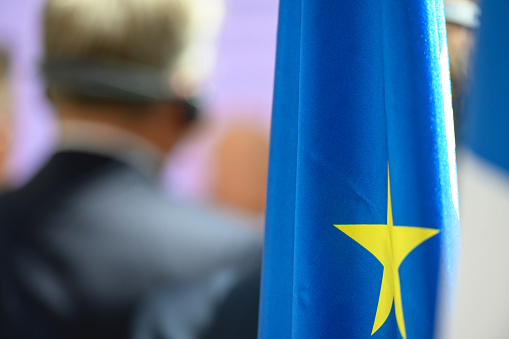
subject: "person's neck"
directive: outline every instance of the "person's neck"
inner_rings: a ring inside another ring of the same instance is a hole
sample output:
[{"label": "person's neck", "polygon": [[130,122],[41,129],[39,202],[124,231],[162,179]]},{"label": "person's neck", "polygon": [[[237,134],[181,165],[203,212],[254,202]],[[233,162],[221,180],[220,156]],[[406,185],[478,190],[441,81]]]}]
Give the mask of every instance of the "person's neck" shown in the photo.
[{"label": "person's neck", "polygon": [[165,156],[164,152],[149,140],[129,129],[102,121],[81,119],[62,119],[60,122],[60,130],[58,151],[78,151],[98,154],[114,158],[140,170],[148,175],[153,176],[159,173],[164,162]]}]

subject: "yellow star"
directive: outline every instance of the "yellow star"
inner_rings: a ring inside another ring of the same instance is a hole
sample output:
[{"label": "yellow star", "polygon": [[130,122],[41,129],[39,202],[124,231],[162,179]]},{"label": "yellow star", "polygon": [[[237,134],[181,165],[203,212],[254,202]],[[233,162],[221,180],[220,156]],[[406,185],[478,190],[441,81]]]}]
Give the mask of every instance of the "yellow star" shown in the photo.
[{"label": "yellow star", "polygon": [[399,330],[403,338],[406,339],[406,332],[404,320],[400,285],[399,268],[406,256],[422,243],[428,239],[439,233],[438,229],[425,228],[419,227],[395,226],[393,224],[390,190],[390,184],[389,182],[388,194],[387,217],[387,225],[334,225],[340,230],[357,242],[377,258],[384,268],[378,305],[372,331],[372,335],[384,324],[389,315],[394,301],[396,318]]}]

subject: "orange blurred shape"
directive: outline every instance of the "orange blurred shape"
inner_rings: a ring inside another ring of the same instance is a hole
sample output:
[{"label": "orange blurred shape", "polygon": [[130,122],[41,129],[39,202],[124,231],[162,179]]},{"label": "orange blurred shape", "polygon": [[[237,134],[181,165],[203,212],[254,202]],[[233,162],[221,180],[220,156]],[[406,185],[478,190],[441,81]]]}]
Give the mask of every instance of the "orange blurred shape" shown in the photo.
[{"label": "orange blurred shape", "polygon": [[254,214],[263,214],[265,207],[265,202],[267,175],[268,159],[268,147],[269,149],[268,137],[258,129],[245,125],[237,125],[228,128],[220,140],[217,147],[215,156],[216,170],[214,180],[213,193],[218,202],[230,207],[246,212]]}]

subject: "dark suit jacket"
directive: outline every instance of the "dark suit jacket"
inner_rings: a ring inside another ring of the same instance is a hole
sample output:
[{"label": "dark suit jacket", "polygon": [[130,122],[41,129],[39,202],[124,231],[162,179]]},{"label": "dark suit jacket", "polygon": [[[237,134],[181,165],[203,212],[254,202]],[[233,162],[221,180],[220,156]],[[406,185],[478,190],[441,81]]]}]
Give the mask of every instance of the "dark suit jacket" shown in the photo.
[{"label": "dark suit jacket", "polygon": [[[198,286],[186,292],[195,301],[194,308],[214,310],[219,301],[243,274],[248,263],[260,257],[261,239],[235,225],[243,221],[211,209],[200,208],[168,199],[158,191],[151,179],[123,163],[98,155],[74,152],[57,153],[42,170],[26,185],[20,189],[0,196],[0,330],[6,338],[126,338],[131,330],[131,316],[149,295],[161,287],[187,303],[186,295],[178,292],[192,286]],[[215,314],[211,311],[209,316],[191,320],[182,318],[177,325],[187,321],[190,325],[182,329],[191,337],[208,326]],[[187,318],[193,318],[195,313],[191,309]],[[206,281],[220,281],[213,286]],[[215,276],[229,277],[222,280]]]}]

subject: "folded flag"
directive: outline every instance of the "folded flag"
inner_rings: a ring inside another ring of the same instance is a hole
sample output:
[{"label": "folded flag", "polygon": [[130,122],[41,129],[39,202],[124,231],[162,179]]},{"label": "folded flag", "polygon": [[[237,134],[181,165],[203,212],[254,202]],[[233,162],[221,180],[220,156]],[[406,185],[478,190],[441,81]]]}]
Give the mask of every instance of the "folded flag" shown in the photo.
[{"label": "folded flag", "polygon": [[440,328],[440,321],[450,312],[456,267],[459,232],[455,153],[443,0],[371,0],[355,1],[321,0],[281,0],[280,5],[275,93],[272,124],[266,230],[259,330],[259,338],[432,338]]}]

